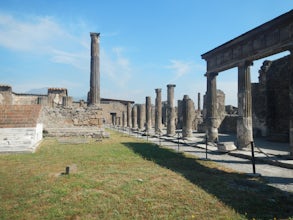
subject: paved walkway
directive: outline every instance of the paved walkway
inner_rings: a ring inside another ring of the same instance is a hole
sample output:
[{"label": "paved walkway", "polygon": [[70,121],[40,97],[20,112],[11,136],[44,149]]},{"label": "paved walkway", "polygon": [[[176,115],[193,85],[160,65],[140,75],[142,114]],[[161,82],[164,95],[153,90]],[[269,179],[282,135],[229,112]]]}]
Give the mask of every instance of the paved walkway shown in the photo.
[{"label": "paved walkway", "polygon": [[[201,133],[197,133],[193,134],[193,137],[188,140],[180,140],[178,145],[178,135],[171,137],[162,136],[160,137],[152,135],[147,136],[143,133],[129,131],[129,129],[125,130],[115,128],[119,131],[138,138],[142,138],[146,140],[176,151],[194,155],[199,158],[205,159],[207,158],[224,166],[233,170],[249,174],[253,174],[253,171],[251,159],[251,150],[236,150],[229,153],[225,153],[219,152],[217,147],[211,143],[208,144],[206,150],[205,138],[205,134]],[[288,192],[293,192],[293,160],[288,158],[289,144],[277,143],[273,143],[260,139],[255,139],[255,152],[256,164],[255,166],[256,174],[259,174],[269,183],[267,184]],[[236,137],[229,135],[220,135],[219,140],[221,142],[228,141],[232,141]]]}]

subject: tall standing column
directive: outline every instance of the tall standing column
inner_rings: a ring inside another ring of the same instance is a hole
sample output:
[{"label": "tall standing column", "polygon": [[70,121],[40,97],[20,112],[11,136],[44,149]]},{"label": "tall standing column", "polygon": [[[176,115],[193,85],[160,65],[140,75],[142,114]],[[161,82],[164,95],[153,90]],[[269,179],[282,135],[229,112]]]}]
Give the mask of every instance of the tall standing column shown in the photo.
[{"label": "tall standing column", "polygon": [[159,89],[155,89],[156,94],[155,109],[155,131],[156,133],[160,133],[162,129],[162,104],[161,89],[157,88]]},{"label": "tall standing column", "polygon": [[152,97],[148,96],[146,98],[146,130],[148,133],[151,129],[152,124],[151,119],[151,98]]},{"label": "tall standing column", "polygon": [[167,109],[167,135],[172,136],[175,134],[175,116],[174,99],[174,88],[177,85],[169,84],[167,86],[167,106],[168,104]]},{"label": "tall standing column", "polygon": [[217,114],[217,94],[216,77],[219,73],[208,73],[206,74],[207,80],[207,86],[206,105],[206,110],[207,134],[208,141],[217,141],[218,139],[218,133]]},{"label": "tall standing column", "polygon": [[131,104],[129,101],[127,104],[127,127],[129,127],[130,129],[131,125]]},{"label": "tall standing column", "polygon": [[183,138],[187,138],[192,136],[192,127],[193,113],[194,109],[192,100],[190,99],[188,95],[184,95],[182,109],[183,118],[182,125],[182,134]]},{"label": "tall standing column", "polygon": [[199,92],[198,94],[198,112],[202,111],[201,110],[201,99],[200,101],[201,96]]},{"label": "tall standing column", "polygon": [[134,105],[132,109],[132,128],[136,129],[137,127],[137,105]]},{"label": "tall standing column", "polygon": [[254,141],[253,140],[252,125],[252,110],[251,91],[250,68],[251,62],[242,62],[238,67],[238,109],[237,132],[237,146],[239,149],[243,148],[250,147],[250,142]]},{"label": "tall standing column", "polygon": [[126,122],[125,124],[126,119],[125,115],[125,111],[123,111],[122,114],[122,126],[124,129]]},{"label": "tall standing column", "polygon": [[145,119],[145,114],[146,116],[145,110],[145,106],[144,104],[140,104],[139,106],[138,104],[138,127],[141,131],[142,130],[144,129]]},{"label": "tall standing column", "polygon": [[90,33],[91,39],[91,55],[90,84],[90,89],[88,97],[88,104],[91,105],[95,105],[100,104],[100,58],[99,39],[100,33]]},{"label": "tall standing column", "polygon": [[293,159],[293,47],[290,51],[290,57],[289,62],[290,62],[289,66],[290,76],[289,93],[290,109],[290,120],[289,124],[290,144],[290,155]]}]

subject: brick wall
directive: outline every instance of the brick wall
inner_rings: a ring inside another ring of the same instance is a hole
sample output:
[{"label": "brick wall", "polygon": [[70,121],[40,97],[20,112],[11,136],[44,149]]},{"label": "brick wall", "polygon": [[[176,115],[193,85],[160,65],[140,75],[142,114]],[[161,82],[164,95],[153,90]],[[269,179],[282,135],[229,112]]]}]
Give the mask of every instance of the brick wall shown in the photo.
[{"label": "brick wall", "polygon": [[0,105],[0,128],[10,128],[31,127],[36,127],[40,114],[41,110],[41,106],[39,105]]}]

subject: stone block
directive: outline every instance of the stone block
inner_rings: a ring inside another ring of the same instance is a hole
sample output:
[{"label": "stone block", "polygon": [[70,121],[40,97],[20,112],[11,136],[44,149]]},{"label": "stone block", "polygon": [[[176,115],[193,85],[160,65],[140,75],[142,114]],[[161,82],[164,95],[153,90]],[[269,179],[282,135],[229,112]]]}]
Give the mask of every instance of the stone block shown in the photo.
[{"label": "stone block", "polygon": [[223,152],[227,152],[232,151],[237,149],[237,148],[234,144],[234,142],[219,142],[217,145],[218,151]]}]

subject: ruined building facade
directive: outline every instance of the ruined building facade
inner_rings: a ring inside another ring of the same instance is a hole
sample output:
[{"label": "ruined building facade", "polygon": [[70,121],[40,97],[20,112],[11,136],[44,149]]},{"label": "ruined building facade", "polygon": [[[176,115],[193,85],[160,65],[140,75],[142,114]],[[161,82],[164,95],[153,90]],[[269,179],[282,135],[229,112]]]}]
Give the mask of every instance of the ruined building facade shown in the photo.
[{"label": "ruined building facade", "polygon": [[270,140],[284,142],[289,142],[289,138],[290,102],[289,92],[290,84],[290,75],[291,74],[289,67],[289,55],[280,59],[273,61],[265,61],[259,71],[259,83],[252,83],[252,111],[254,135],[265,136]]}]

